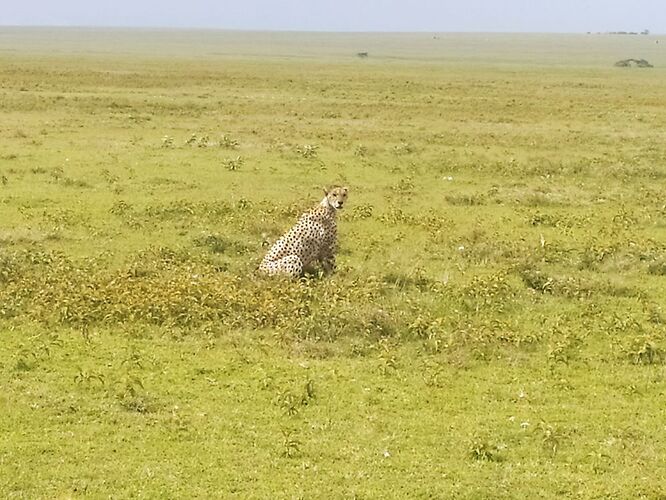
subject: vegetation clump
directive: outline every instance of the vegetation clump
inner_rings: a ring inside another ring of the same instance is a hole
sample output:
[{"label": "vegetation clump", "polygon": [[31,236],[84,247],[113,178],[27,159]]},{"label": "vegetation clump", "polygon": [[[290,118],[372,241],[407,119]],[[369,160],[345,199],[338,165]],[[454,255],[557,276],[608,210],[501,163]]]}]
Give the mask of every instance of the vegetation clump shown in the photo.
[{"label": "vegetation clump", "polygon": [[651,68],[654,66],[644,59],[636,59],[630,58],[628,59],[620,60],[615,63],[615,67],[628,67],[647,68]]}]

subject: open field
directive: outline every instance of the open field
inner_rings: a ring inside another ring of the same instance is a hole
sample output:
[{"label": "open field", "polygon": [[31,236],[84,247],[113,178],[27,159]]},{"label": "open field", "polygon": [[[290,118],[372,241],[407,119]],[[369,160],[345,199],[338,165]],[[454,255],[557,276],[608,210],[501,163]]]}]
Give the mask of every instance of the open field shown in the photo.
[{"label": "open field", "polygon": [[[0,495],[4,498],[206,498],[238,496],[244,498],[666,498],[666,42],[652,36],[264,34],[169,31],[0,29]],[[351,198],[340,216],[338,270],[332,277],[309,276],[299,282],[262,278],[254,272],[267,247],[322,195],[322,186],[348,184]],[[654,69],[614,68],[615,60],[645,57]]]}]

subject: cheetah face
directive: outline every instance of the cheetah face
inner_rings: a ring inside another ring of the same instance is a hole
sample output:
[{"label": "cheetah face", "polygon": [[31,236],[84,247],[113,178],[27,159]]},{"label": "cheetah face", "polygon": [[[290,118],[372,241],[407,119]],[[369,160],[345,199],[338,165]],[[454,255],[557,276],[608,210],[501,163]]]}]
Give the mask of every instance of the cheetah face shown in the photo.
[{"label": "cheetah face", "polygon": [[343,208],[343,206],[347,198],[348,192],[348,187],[336,187],[326,192],[326,199],[329,205],[338,210]]}]

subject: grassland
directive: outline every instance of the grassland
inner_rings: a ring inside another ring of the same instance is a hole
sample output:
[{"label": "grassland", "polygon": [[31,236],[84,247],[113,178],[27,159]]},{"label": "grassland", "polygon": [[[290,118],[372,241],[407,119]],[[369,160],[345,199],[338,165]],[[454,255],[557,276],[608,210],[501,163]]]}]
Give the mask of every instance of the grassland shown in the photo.
[{"label": "grassland", "polygon": [[[571,36],[251,34],[241,33],[0,29],[0,495],[11,498],[240,498],[664,498],[666,494],[666,299],[666,47],[651,37]],[[262,278],[254,272],[267,246],[322,196],[322,185],[350,185],[349,205],[340,216],[339,271],[331,277],[310,276],[298,282]],[[648,58],[654,69],[614,69],[613,62],[629,57]]]}]

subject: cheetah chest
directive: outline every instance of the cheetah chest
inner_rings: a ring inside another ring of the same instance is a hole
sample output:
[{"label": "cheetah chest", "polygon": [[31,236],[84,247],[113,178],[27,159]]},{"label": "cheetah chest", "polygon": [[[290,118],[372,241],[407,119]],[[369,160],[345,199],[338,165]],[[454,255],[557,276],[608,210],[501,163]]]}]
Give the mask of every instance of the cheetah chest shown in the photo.
[{"label": "cheetah chest", "polygon": [[309,217],[304,217],[293,229],[286,237],[291,243],[291,251],[300,257],[304,264],[306,264],[326,254],[332,249],[335,244],[336,238],[336,229],[334,221]]}]

